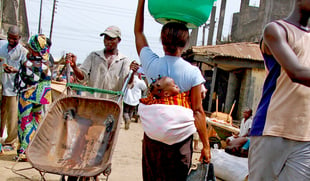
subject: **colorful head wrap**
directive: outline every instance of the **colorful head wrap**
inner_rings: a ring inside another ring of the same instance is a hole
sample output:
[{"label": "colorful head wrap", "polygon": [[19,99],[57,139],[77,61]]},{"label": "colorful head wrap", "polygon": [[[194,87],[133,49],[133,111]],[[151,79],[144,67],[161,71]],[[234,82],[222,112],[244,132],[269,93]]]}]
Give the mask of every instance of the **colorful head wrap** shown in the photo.
[{"label": "colorful head wrap", "polygon": [[36,52],[40,53],[41,57],[45,60],[48,60],[49,56],[48,52],[47,49],[48,51],[47,39],[45,35],[41,34],[37,35],[34,35],[30,37],[29,41],[29,45],[32,50]]}]

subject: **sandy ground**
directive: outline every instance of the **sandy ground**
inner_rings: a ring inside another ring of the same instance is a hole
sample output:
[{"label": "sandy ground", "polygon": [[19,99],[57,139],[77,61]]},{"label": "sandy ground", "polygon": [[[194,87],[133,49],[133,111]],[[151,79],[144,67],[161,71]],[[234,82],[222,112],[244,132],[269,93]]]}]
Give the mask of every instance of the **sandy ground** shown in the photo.
[{"label": "sandy ground", "polygon": [[[108,179],[110,181],[142,181],[142,169],[141,165],[142,151],[142,145],[143,131],[141,123],[130,123],[130,130],[124,130],[124,126],[121,127],[118,138],[115,150],[112,157],[112,171]],[[34,169],[27,169],[32,167],[28,162],[15,162],[12,158],[16,155],[14,151],[10,151],[0,155],[0,181],[16,181],[33,180],[38,181],[42,179],[38,171]],[[49,181],[56,181],[60,180],[60,176],[52,174],[45,174],[45,179]],[[197,162],[198,153],[195,153],[193,157],[193,163]],[[101,175],[99,180],[106,180],[105,176]],[[19,170],[21,169],[26,169],[28,170]],[[18,175],[20,174],[25,176]]]}]

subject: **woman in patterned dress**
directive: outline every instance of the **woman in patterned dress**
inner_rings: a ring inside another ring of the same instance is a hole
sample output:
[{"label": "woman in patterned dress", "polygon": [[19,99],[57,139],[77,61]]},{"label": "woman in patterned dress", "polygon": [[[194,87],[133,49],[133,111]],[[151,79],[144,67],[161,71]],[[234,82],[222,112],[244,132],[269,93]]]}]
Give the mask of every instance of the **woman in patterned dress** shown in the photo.
[{"label": "woman in patterned dress", "polygon": [[26,161],[25,151],[29,144],[37,129],[38,125],[42,119],[43,107],[44,104],[49,104],[51,101],[51,73],[48,64],[49,58],[49,54],[47,51],[48,47],[45,35],[39,34],[41,35],[35,35],[31,37],[27,46],[28,51],[27,58],[21,62],[21,66],[18,74],[15,79],[16,83],[16,88],[18,91],[18,136],[20,145],[17,151],[17,157],[21,160]]}]

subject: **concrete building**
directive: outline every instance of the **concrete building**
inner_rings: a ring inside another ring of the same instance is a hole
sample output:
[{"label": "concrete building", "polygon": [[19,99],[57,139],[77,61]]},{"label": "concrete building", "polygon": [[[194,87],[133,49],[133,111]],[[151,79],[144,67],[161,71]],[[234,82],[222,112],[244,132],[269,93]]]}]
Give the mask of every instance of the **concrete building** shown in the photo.
[{"label": "concrete building", "polygon": [[241,0],[240,12],[233,15],[233,19],[231,31],[231,38],[232,42],[259,42],[261,37],[264,26],[268,23],[274,20],[283,18],[288,16],[294,5],[295,0],[260,0],[260,4],[259,7],[255,7],[249,6],[250,0]]},{"label": "concrete building", "polygon": [[234,43],[211,46],[194,46],[185,53],[183,54],[183,58],[190,62],[195,63],[202,71],[205,77],[206,81],[205,87],[209,90],[206,98],[203,102],[205,110],[209,112],[215,112],[216,108],[216,99],[218,99],[218,110],[221,112],[230,113],[233,103],[236,102],[235,106],[231,115],[232,115],[233,119],[238,120],[242,117],[242,110],[247,107],[251,108],[255,111],[261,95],[263,82],[266,74],[264,67],[263,58],[260,52],[259,45],[255,43],[249,43],[243,42],[241,43]]},{"label": "concrete building", "polygon": [[27,16],[25,0],[0,0],[0,21],[1,19],[0,26],[0,37],[5,38],[9,26],[13,25],[17,25],[20,29],[22,38],[22,42],[27,42],[29,35],[28,21]]}]

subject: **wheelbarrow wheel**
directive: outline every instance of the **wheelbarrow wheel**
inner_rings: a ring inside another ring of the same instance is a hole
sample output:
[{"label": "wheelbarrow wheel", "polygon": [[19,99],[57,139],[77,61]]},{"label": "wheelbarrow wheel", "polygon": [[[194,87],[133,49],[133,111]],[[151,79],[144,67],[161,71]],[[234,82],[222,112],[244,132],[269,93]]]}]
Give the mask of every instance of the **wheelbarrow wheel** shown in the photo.
[{"label": "wheelbarrow wheel", "polygon": [[111,164],[112,163],[108,164],[107,168],[104,170],[103,175],[108,176],[111,174]]}]

